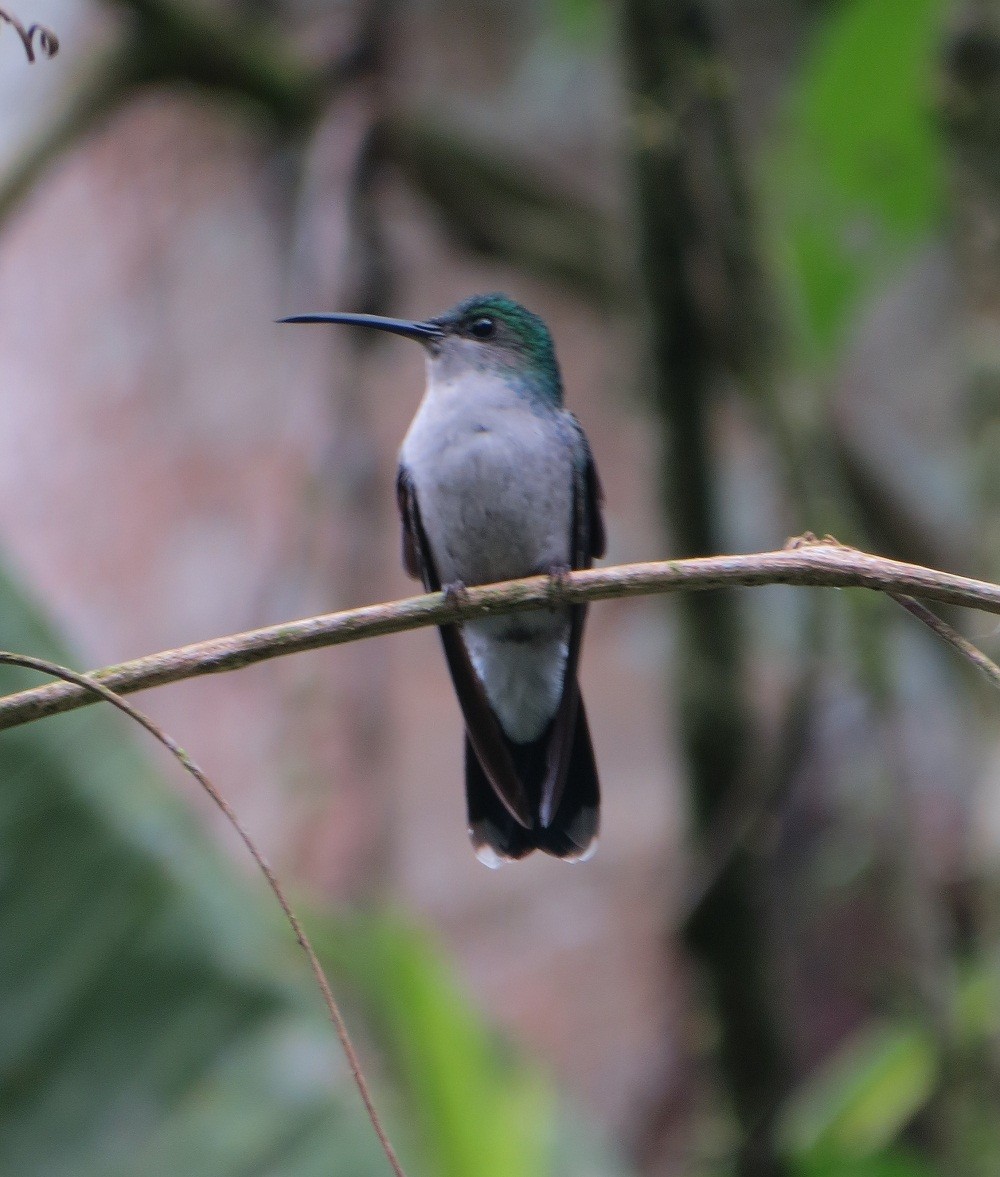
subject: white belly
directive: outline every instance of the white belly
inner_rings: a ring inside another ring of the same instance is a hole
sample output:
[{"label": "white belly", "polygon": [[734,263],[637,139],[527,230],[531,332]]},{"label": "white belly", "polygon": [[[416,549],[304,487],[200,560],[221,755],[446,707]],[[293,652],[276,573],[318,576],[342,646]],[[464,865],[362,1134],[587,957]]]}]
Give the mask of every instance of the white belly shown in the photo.
[{"label": "white belly", "polygon": [[[554,413],[537,413],[501,388],[495,396],[476,395],[448,386],[430,389],[404,441],[400,457],[412,480],[426,537],[442,584],[459,582],[469,586],[541,573],[572,563],[573,445],[565,423]],[[569,611],[560,608],[479,621],[462,626],[471,661],[507,736],[520,744],[537,738],[554,715],[562,695],[569,629]]]},{"label": "white belly", "polygon": [[545,613],[549,631],[526,642],[516,642],[496,637],[491,628],[501,621],[527,620],[536,614],[522,614],[515,617],[470,623],[461,628],[474,668],[482,681],[488,699],[507,735],[516,743],[526,743],[538,738],[557,711],[562,695],[567,654],[568,616]]},{"label": "white belly", "polygon": [[450,387],[444,393],[430,389],[404,440],[400,456],[412,479],[424,528],[442,583],[482,584],[539,573],[571,562],[573,451],[564,423],[553,413],[537,413],[509,396],[500,405],[484,397],[459,396]]}]

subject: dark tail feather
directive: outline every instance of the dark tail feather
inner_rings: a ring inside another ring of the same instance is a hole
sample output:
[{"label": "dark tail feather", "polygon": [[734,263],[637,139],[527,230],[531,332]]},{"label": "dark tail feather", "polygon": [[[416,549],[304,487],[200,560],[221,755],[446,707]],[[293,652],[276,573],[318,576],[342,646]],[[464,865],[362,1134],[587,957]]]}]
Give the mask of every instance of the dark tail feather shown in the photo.
[{"label": "dark tail feather", "polygon": [[535,848],[533,832],[524,828],[508,811],[487,778],[467,736],[465,742],[466,787],[469,831],[476,855],[485,865],[495,868],[504,860],[520,859]]},{"label": "dark tail feather", "polygon": [[578,861],[588,858],[595,852],[599,828],[600,789],[596,765],[582,698],[578,704],[577,719],[567,772],[564,793],[551,823],[548,827],[535,829],[536,845],[545,852],[561,858]]},{"label": "dark tail feather", "polygon": [[546,772],[546,752],[550,732],[528,745],[508,744],[517,771],[526,788],[535,817],[533,827],[528,830],[512,817],[490,784],[467,737],[465,744],[467,802],[470,834],[477,856],[487,865],[496,867],[504,860],[519,859],[536,849],[564,859],[581,860],[590,856],[596,847],[599,819],[599,784],[584,708],[580,700],[563,795],[553,820],[548,827],[542,826],[538,816],[541,788]]}]

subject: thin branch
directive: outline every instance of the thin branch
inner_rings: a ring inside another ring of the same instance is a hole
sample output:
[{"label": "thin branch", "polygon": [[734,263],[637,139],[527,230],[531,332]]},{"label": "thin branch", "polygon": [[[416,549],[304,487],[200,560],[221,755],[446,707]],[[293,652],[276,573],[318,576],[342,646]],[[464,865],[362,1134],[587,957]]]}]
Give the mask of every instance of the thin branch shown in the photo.
[{"label": "thin branch", "polygon": [[[169,0],[122,0],[114,5],[129,10],[135,18],[126,32],[94,62],[55,115],[0,177],[0,225],[6,220],[56,159],[82,141],[88,133],[109,120],[145,89],[157,85],[194,85],[214,95],[228,94],[249,100],[288,136],[307,135],[329,101],[366,67],[364,47],[352,43],[341,56],[317,67],[294,51],[281,30],[275,33],[249,22],[230,20],[202,6]],[[0,9],[0,18],[9,19],[24,39],[37,31],[41,47],[48,52],[55,41],[52,34],[36,25],[26,32]]]},{"label": "thin branch", "polygon": [[274,871],[226,799],[204,772],[178,744],[151,719],[102,683],[60,665],[32,656],[0,651],[0,664],[25,667],[60,678],[79,689],[110,703],[134,720],[168,750],[205,791],[224,815],[244,844],[270,887],[308,960],[351,1070],[352,1076],[378,1140],[396,1177],[406,1177],[375,1108],[366,1079],[343,1017],[325,972],[301,923],[291,906]]},{"label": "thin branch", "polygon": [[[543,576],[472,588],[460,596],[436,593],[285,623],[176,648],[91,672],[90,678],[123,695],[203,675],[231,671],[279,656],[425,627],[503,613],[534,610],[560,603],[574,603],[666,593],[776,584],[818,587],[851,587],[913,596],[1000,614],[1000,585],[871,555],[831,542],[798,541],[800,546],[771,552],[632,564],[574,572],[557,581]],[[0,731],[94,702],[87,690],[76,685],[55,684],[0,697]]]},{"label": "thin branch", "polygon": [[18,35],[24,48],[29,63],[33,63],[35,59],[34,42],[36,38],[40,49],[46,58],[53,58],[59,50],[59,42],[57,36],[45,26],[35,23],[26,28],[18,18],[4,9],[0,9],[0,22],[6,22],[12,27]]},{"label": "thin branch", "polygon": [[[800,707],[811,698],[810,682],[815,678],[817,666],[812,664],[793,695],[793,710],[786,723],[787,732],[777,742],[786,762],[773,774],[775,780],[771,787],[749,805],[744,801],[731,807],[716,824],[708,843],[710,853],[690,887],[679,923],[690,919],[702,904],[740,847],[747,845],[768,814],[774,811],[776,802],[783,794],[797,763],[803,735],[803,719]],[[888,596],[935,633],[988,679],[994,687],[1000,688],[1000,667],[977,647],[919,601],[904,594],[886,592]]]},{"label": "thin branch", "polygon": [[951,646],[989,679],[994,686],[1000,688],[1000,667],[972,643],[957,632],[950,624],[939,617],[920,602],[904,594],[888,593],[889,596]]}]

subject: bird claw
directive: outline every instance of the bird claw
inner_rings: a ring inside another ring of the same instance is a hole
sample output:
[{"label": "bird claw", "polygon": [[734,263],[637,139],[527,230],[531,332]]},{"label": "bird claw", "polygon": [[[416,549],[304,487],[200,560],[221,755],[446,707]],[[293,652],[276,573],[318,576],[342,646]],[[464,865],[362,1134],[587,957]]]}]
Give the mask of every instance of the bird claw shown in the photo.
[{"label": "bird claw", "polygon": [[468,602],[469,598],[468,587],[461,581],[453,581],[442,586],[442,590],[446,603],[453,607],[460,607]]},{"label": "bird claw", "polygon": [[553,564],[547,571],[549,595],[556,601],[560,600],[568,584],[572,568],[567,564]]},{"label": "bird claw", "polygon": [[847,550],[853,550],[850,545],[844,544],[828,533],[819,539],[814,532],[808,531],[800,535],[788,538],[784,545],[784,550],[799,550],[812,547],[832,547]]}]

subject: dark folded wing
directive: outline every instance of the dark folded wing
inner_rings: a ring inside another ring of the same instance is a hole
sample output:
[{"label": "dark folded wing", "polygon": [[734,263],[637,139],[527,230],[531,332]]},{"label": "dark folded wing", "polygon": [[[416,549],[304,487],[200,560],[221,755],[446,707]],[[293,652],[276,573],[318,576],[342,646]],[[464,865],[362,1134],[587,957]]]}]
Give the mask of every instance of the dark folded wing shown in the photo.
[{"label": "dark folded wing", "polygon": [[[554,820],[563,796],[574,744],[579,706],[579,692],[577,670],[586,614],[586,605],[573,605],[571,609],[571,621],[562,698],[551,728],[547,754],[547,772],[541,788],[539,812],[541,824],[548,827]],[[583,431],[577,426],[581,449],[581,460],[575,469],[571,540],[572,566],[574,570],[590,567],[593,559],[604,555],[606,542],[602,508],[603,496],[600,481],[589,445]]]},{"label": "dark folded wing", "polygon": [[[465,723],[469,740],[496,794],[514,819],[523,827],[530,828],[534,820],[528,797],[516,770],[499,723],[488,701],[481,681],[475,672],[458,625],[441,625],[439,629],[446,658]],[[421,579],[427,591],[440,591],[442,587],[420,516],[418,500],[409,472],[400,464],[397,476],[397,500],[402,521],[404,566],[411,575]]]}]

